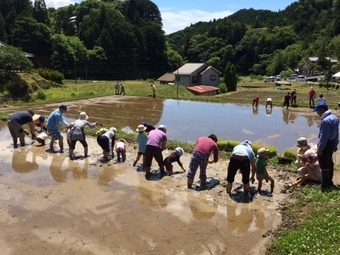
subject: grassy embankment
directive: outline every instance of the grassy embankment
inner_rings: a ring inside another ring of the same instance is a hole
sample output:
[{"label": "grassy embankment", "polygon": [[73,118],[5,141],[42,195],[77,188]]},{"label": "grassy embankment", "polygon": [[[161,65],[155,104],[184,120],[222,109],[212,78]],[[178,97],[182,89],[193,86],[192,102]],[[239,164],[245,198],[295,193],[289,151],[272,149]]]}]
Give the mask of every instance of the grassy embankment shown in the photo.
[{"label": "grassy embankment", "polygon": [[[284,213],[284,218],[283,225],[276,234],[276,239],[269,248],[267,254],[271,255],[275,254],[337,254],[340,252],[339,248],[340,222],[339,218],[340,212],[339,206],[340,196],[339,190],[335,190],[331,192],[321,193],[317,187],[310,187],[303,189],[302,193],[296,193],[296,198]],[[246,78],[241,81],[236,92],[221,94],[213,97],[195,96],[190,93],[183,86],[178,86],[178,98],[182,100],[193,100],[214,102],[251,104],[253,96],[260,96],[260,104],[264,104],[267,97],[271,97],[275,106],[281,106],[283,96],[292,89],[296,89],[298,97],[297,101],[298,105],[298,109],[309,111],[308,92],[311,85],[315,88],[318,95],[323,94],[332,109],[336,109],[338,105],[339,92],[336,86],[330,89],[313,84],[299,83],[292,83],[291,86],[281,86],[281,90],[275,89],[274,83],[266,83]],[[109,82],[83,82],[76,84],[70,81],[60,88],[53,88],[43,91],[47,99],[42,100],[33,95],[33,99],[30,104],[50,103],[68,101],[96,97],[105,96],[114,94],[114,87],[115,81]],[[151,92],[150,83],[153,81],[124,81],[127,95],[136,96],[150,96]],[[157,97],[164,98],[177,98],[177,86],[162,85],[155,83],[157,90]],[[188,152],[192,152],[194,144],[183,143],[176,141],[169,141],[168,147],[181,145]],[[135,134],[126,134],[120,131],[117,136],[124,137],[128,142],[132,142],[135,138]],[[235,141],[226,141],[224,146],[233,146]],[[273,164],[277,163],[276,159],[271,159],[269,164]],[[27,102],[18,102],[14,104],[27,104]],[[222,151],[227,155],[226,151]]]}]

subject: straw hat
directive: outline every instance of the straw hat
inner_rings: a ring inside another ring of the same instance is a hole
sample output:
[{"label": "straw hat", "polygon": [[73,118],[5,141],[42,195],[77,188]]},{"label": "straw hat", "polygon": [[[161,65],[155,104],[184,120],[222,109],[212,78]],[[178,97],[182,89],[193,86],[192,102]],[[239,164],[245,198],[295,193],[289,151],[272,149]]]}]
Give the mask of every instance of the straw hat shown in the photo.
[{"label": "straw hat", "polygon": [[139,124],[136,130],[138,132],[147,130],[146,129],[146,127],[145,126],[141,124],[140,126]]},{"label": "straw hat", "polygon": [[82,120],[87,120],[88,118],[88,114],[87,116],[86,112],[81,112],[79,115],[79,119]]}]

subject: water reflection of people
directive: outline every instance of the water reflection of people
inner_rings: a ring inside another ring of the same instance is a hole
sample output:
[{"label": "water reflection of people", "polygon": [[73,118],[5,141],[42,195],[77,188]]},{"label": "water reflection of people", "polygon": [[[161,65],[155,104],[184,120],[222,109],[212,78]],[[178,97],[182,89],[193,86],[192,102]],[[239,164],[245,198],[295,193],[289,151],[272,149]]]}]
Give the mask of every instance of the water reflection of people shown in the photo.
[{"label": "water reflection of people", "polygon": [[283,116],[283,120],[287,125],[289,122],[289,110],[287,109],[282,109]]},{"label": "water reflection of people", "polygon": [[156,211],[166,207],[168,204],[165,191],[164,189],[164,185],[159,181],[155,182],[146,180],[144,176],[140,174],[138,174],[139,182],[140,180],[139,187],[139,199],[141,204],[144,205],[149,206],[152,210]]},{"label": "water reflection of people", "polygon": [[270,107],[266,107],[266,115],[269,116],[272,114],[272,109],[274,108]]},{"label": "water reflection of people", "polygon": [[297,117],[296,114],[295,114],[292,112],[290,112],[289,117],[289,121],[292,123],[294,123]]},{"label": "water reflection of people", "polygon": [[87,157],[81,162],[83,165],[84,166],[80,167],[79,161],[75,161],[70,159],[68,161],[68,168],[72,173],[74,179],[86,179],[88,176],[88,165],[89,167],[88,157]]},{"label": "water reflection of people", "polygon": [[241,204],[233,205],[229,204],[226,206],[227,210],[227,216],[229,229],[235,234],[237,234],[241,235],[246,233],[250,227],[253,221],[254,214],[252,210],[249,209],[250,205],[248,204]]},{"label": "water reflection of people", "polygon": [[258,107],[253,105],[252,110],[253,108],[253,114],[256,115],[258,114]]},{"label": "water reflection of people", "polygon": [[208,200],[206,192],[202,192],[198,193],[193,191],[194,190],[188,190],[187,195],[187,197],[192,214],[195,219],[200,220],[208,220],[212,218],[215,214],[217,210],[217,204],[215,200],[211,199],[211,201]]},{"label": "water reflection of people", "polygon": [[[13,151],[12,160],[12,168],[15,172],[20,173],[27,173],[31,172],[35,170],[38,170],[39,166],[36,162],[36,152],[30,150],[32,149],[25,148],[21,148],[23,149],[15,150]],[[32,159],[30,160],[27,159],[28,155],[31,151],[32,154]]]},{"label": "water reflection of people", "polygon": [[65,159],[65,158],[63,155],[55,154],[52,158],[50,166],[50,172],[54,180],[58,182],[62,182],[66,181],[68,172],[70,171],[70,168],[66,167],[64,168],[66,169],[62,169]]},{"label": "water reflection of people", "polygon": [[109,186],[109,183],[114,180],[114,179],[118,177],[118,174],[116,170],[111,166],[106,165],[104,166],[103,166],[102,170],[99,174],[98,179],[98,184],[104,186]]}]

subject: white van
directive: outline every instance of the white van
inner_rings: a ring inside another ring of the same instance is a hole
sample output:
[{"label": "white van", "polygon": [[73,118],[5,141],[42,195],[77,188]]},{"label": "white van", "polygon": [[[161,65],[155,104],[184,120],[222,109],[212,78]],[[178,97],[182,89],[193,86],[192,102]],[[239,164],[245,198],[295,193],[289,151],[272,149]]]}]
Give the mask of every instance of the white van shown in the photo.
[{"label": "white van", "polygon": [[275,82],[275,77],[274,76],[270,76],[266,78],[265,80],[266,84],[268,82]]},{"label": "white van", "polygon": [[304,75],[298,75],[296,79],[296,81],[305,82],[306,80],[306,76]]},{"label": "white van", "polygon": [[296,74],[290,74],[288,78],[290,81],[296,81],[298,77],[298,75]]}]

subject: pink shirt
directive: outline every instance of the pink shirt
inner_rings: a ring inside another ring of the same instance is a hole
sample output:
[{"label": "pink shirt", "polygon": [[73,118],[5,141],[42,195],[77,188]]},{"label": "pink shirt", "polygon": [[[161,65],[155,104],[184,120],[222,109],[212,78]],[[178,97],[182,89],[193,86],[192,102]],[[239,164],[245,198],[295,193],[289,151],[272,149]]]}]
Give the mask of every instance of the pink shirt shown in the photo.
[{"label": "pink shirt", "polygon": [[161,148],[163,142],[168,140],[167,139],[166,132],[165,134],[162,130],[156,129],[155,130],[151,130],[149,133],[147,142],[146,146],[147,145],[153,146]]},{"label": "pink shirt", "polygon": [[214,162],[217,162],[218,160],[218,147],[216,143],[210,138],[206,137],[200,137],[197,141],[196,146],[194,150],[200,152],[208,157],[210,156],[211,152],[215,153],[214,154]]}]

